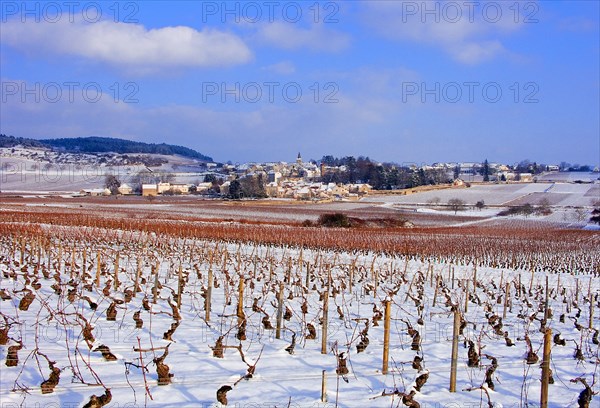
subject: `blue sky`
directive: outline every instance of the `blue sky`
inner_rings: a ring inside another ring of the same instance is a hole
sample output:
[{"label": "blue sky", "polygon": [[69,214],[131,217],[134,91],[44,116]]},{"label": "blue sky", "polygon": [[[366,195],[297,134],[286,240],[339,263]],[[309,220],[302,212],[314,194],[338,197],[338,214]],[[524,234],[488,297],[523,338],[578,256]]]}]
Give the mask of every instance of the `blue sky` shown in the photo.
[{"label": "blue sky", "polygon": [[103,136],[186,145],[223,162],[293,160],[299,150],[305,159],[324,156],[365,155],[377,160],[404,163],[428,163],[440,161],[494,161],[512,163],[525,159],[548,163],[600,164],[600,68],[599,41],[600,1],[482,1],[478,2],[370,1],[172,2],[160,1],[40,2],[2,1],[0,11],[1,133],[33,138]]}]

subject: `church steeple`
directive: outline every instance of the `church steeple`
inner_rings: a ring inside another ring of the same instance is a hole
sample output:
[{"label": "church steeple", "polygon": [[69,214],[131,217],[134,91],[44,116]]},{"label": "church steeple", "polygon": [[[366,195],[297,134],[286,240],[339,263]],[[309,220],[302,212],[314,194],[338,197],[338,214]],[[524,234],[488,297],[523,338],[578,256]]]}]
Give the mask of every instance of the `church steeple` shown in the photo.
[{"label": "church steeple", "polygon": [[298,163],[296,164],[302,164],[302,158],[300,152],[299,152],[297,156],[296,162]]}]

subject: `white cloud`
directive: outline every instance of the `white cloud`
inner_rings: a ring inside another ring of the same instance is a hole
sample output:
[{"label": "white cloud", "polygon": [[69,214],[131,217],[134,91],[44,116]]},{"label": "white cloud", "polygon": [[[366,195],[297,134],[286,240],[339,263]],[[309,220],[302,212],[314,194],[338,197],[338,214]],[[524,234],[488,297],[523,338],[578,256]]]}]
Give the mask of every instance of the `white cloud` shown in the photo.
[{"label": "white cloud", "polygon": [[321,24],[313,24],[308,28],[303,28],[296,24],[275,21],[273,23],[261,25],[258,30],[257,37],[260,41],[276,47],[288,50],[307,49],[314,51],[337,52],[347,48],[350,44],[350,39],[348,35],[337,31],[326,28]]},{"label": "white cloud", "polygon": [[486,8],[486,2],[480,2],[472,9],[466,6],[467,2],[452,2],[454,8],[447,8],[444,2],[414,2],[370,1],[364,3],[364,21],[378,33],[393,40],[408,41],[440,48],[458,62],[465,64],[476,64],[491,60],[507,52],[501,41],[501,37],[517,31],[524,27],[523,18],[517,21],[514,15],[515,11],[509,8],[513,3],[492,2],[494,7]]},{"label": "white cloud", "polygon": [[130,70],[149,72],[167,69],[193,67],[230,66],[248,62],[252,57],[252,53],[242,40],[233,34],[207,29],[200,31],[185,26],[167,27],[155,29],[147,29],[142,25],[102,21],[95,23],[86,23],[79,21],[71,23],[65,19],[55,23],[28,21],[24,23],[16,20],[10,20],[2,25],[2,43],[33,54],[37,54],[42,52],[61,55],[71,55],[105,63]]}]

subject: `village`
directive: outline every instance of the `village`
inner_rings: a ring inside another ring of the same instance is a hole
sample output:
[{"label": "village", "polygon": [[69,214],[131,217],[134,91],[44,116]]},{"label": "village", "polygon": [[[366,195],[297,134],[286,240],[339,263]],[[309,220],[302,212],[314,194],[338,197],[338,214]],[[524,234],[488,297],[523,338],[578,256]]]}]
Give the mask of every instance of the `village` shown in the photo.
[{"label": "village", "polygon": [[540,164],[527,160],[511,164],[482,161],[463,162],[411,163],[378,162],[362,156],[356,157],[350,156],[342,157],[324,156],[320,159],[304,160],[299,152],[292,161],[254,162],[242,163],[220,162],[177,155],[108,153],[96,154],[57,151],[44,147],[11,146],[0,149],[2,180],[2,191],[35,191],[39,193],[54,191],[73,196],[142,196],[151,199],[158,196],[188,195],[212,199],[240,199],[263,198],[317,202],[361,200],[364,196],[386,194],[403,194],[449,188],[467,188],[472,185],[550,182],[577,182],[581,179],[596,181],[598,169],[566,163],[554,164]]},{"label": "village", "polygon": [[[212,163],[208,162],[203,164],[202,171],[195,173],[165,173],[158,170],[148,172],[145,177],[125,177],[123,182],[113,177],[116,182],[111,185],[105,183],[105,188],[85,189],[80,191],[81,195],[101,196],[114,195],[141,195],[145,197],[184,195],[192,194],[215,198],[270,198],[315,201],[357,200],[375,192],[377,188],[361,180],[345,183],[339,175],[349,171],[345,165],[329,165],[324,162],[304,161],[299,152],[296,160],[292,162],[230,164]],[[489,182],[500,183],[529,183],[537,181],[537,175],[532,172],[519,171],[518,167],[495,163],[466,163],[437,163],[419,166],[411,165],[407,167],[410,172],[436,175],[435,182],[430,182],[419,189],[434,188],[439,185],[461,188],[469,187],[473,183]],[[544,174],[558,173],[560,169],[558,165],[549,165],[544,167]],[[180,180],[196,177],[197,181],[185,183]],[[486,171],[487,177],[481,173],[483,166],[489,166]],[[401,194],[411,193],[410,188]]]}]

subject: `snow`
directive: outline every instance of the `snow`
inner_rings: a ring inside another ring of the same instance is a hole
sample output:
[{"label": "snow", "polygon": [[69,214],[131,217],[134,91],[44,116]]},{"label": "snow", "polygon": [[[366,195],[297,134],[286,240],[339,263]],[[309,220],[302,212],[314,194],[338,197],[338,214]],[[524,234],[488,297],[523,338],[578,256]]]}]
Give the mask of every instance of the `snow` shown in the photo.
[{"label": "snow", "polygon": [[590,182],[594,182],[598,180],[600,176],[600,173],[596,172],[549,172],[537,177],[541,181],[572,182],[577,181]]},{"label": "snow", "polygon": [[[148,169],[143,165],[124,164],[123,155],[115,154],[107,154],[109,164],[100,161],[104,154],[99,155],[76,153],[52,152],[44,149],[18,148],[0,148],[0,191],[7,192],[55,192],[76,193],[83,189],[103,188],[106,174],[115,174],[121,182],[130,182],[136,173]],[[186,183],[196,183],[203,180],[204,173],[198,173],[198,162],[194,159],[173,155],[139,154],[168,161],[160,166],[152,167],[153,172],[174,174],[179,182]]]},{"label": "snow", "polygon": [[[79,295],[72,304],[52,290],[53,270],[46,279],[40,275],[36,298],[27,311],[17,309],[25,287],[22,272],[35,273],[36,257],[24,267],[16,264],[20,251],[2,241],[1,286],[13,299],[0,301],[0,312],[13,322],[8,336],[23,341],[18,367],[2,367],[0,395],[2,407],[54,403],[64,406],[82,406],[92,394],[103,394],[103,387],[82,385],[71,374],[75,360],[86,381],[96,383],[91,372],[84,367],[87,362],[113,395],[111,406],[217,406],[216,390],[225,384],[234,387],[227,395],[231,407],[334,407],[378,407],[403,406],[399,397],[381,396],[383,391],[409,392],[417,376],[428,371],[429,379],[415,397],[422,407],[486,406],[488,397],[481,390],[464,391],[482,384],[490,361],[484,354],[495,356],[499,363],[493,378],[496,390],[488,392],[495,407],[534,406],[539,402],[541,371],[538,364],[526,365],[523,357],[527,350],[524,338],[527,333],[541,359],[542,334],[540,328],[538,307],[548,277],[549,287],[566,293],[549,297],[553,314],[548,326],[567,340],[567,346],[552,346],[552,367],[555,383],[550,386],[550,407],[574,407],[582,386],[568,381],[581,375],[591,383],[598,366],[598,346],[593,344],[587,327],[589,304],[584,298],[589,286],[596,297],[600,292],[600,277],[487,268],[477,268],[477,298],[469,302],[465,317],[468,323],[460,339],[456,394],[448,392],[453,316],[440,290],[433,307],[435,286],[428,269],[440,277],[453,304],[463,308],[465,279],[473,280],[474,267],[406,260],[392,256],[340,253],[284,248],[218,243],[219,254],[211,268],[220,287],[213,288],[211,320],[207,323],[201,293],[207,284],[208,258],[198,253],[216,248],[217,242],[166,242],[167,248],[150,247],[142,250],[138,244],[149,237],[128,236],[120,245],[89,240],[87,244],[87,267],[92,281],[96,271],[95,251],[101,247],[106,269],[99,288],[81,292],[99,305],[95,312]],[[284,304],[292,310],[292,318],[284,323],[281,339],[261,325],[262,313],[251,311],[254,297],[275,327],[276,311],[275,290],[287,275],[290,256],[293,262],[291,273],[299,285],[305,283],[306,265],[318,276],[321,261],[332,266],[332,283],[341,292],[330,295],[327,354],[321,354],[320,295],[323,281],[313,280],[307,288],[286,284]],[[212,356],[211,348],[222,334],[227,346],[238,346],[236,313],[238,280],[236,266],[246,277],[253,277],[254,289],[247,281],[244,293],[244,310],[248,323],[242,349],[248,364],[256,364],[255,375],[234,385],[248,370],[236,349],[226,348],[223,360]],[[138,258],[142,260],[142,275],[148,279],[132,302],[117,305],[117,321],[106,321],[105,312],[112,300],[101,293],[113,273],[115,250],[120,254],[120,290],[110,292],[115,299],[123,299],[123,288],[132,287]],[[369,345],[363,353],[355,351],[364,322],[356,318],[373,318],[373,307],[383,312],[383,302],[389,295],[392,300],[389,373],[382,376],[383,320],[375,327],[372,320],[368,331]],[[500,317],[504,307],[489,296],[504,293],[502,282],[511,282],[511,300],[503,328],[516,346],[507,347],[503,336],[495,335],[486,318],[485,303]],[[188,279],[182,299],[181,321],[170,342],[162,334],[172,326],[171,305],[177,286],[177,271],[180,262]],[[94,328],[95,344],[106,344],[117,357],[117,361],[104,361],[99,352],[91,352],[83,340],[75,313],[82,314]],[[139,343],[144,348],[170,346],[166,362],[174,376],[170,385],[159,386],[153,357],[162,355],[162,351],[138,353],[133,350]],[[39,385],[49,374],[47,361],[32,353],[37,347],[62,369],[60,383],[52,394],[42,395]],[[481,367],[468,367],[464,340],[472,340],[481,350]],[[151,266],[159,259],[161,290],[157,303],[153,305]],[[337,376],[335,350],[347,353],[350,373],[342,378]],[[65,294],[71,273],[69,248],[59,269]],[[420,333],[422,354],[412,350],[406,321]],[[514,288],[521,281],[526,291],[533,277],[533,293],[518,299]],[[145,399],[143,371],[126,363],[147,365],[146,380],[153,399]],[[354,290],[340,288],[354,262]],[[327,404],[320,401],[322,370],[327,374]],[[316,341],[304,338],[306,323],[312,323],[318,332]],[[416,354],[422,355],[425,372],[418,372],[410,366]],[[573,359],[576,344],[583,344],[584,362]],[[574,301],[581,309],[581,332],[572,324],[577,312]],[[144,326],[136,330],[132,315],[140,310]],[[422,287],[423,308],[420,312],[415,300],[418,288]],[[297,333],[295,351],[292,355],[284,350],[292,343],[292,332]],[[374,284],[371,264],[379,279],[376,293],[367,289]],[[4,364],[8,346],[0,346],[0,362]],[[141,303],[145,294],[152,310],[147,312]],[[300,308],[305,298],[309,308],[305,317]],[[29,388],[27,393],[10,391],[16,386]],[[90,236],[103,237],[102,231],[88,231]],[[340,306],[345,317],[339,317],[336,306]],[[273,278],[268,280],[272,258]],[[598,307],[593,322],[598,327]],[[405,283],[399,280],[406,267]],[[81,248],[76,255],[81,266]],[[197,255],[189,259],[191,247]],[[301,255],[304,267],[297,267]],[[49,261],[43,255],[41,266]],[[565,313],[564,324],[558,318]],[[236,260],[239,249],[241,264]]]},{"label": "snow", "polygon": [[432,205],[432,203],[446,204],[450,199],[457,198],[464,200],[469,205],[475,205],[477,201],[483,200],[486,205],[500,206],[507,205],[515,205],[527,203],[537,205],[542,198],[548,198],[553,205],[568,206],[589,206],[592,199],[600,197],[600,191],[596,185],[582,184],[542,183],[515,183],[513,184],[491,184],[473,185],[469,188],[451,188],[420,192],[406,195],[374,195],[360,200],[366,202],[379,202],[412,205]]}]

